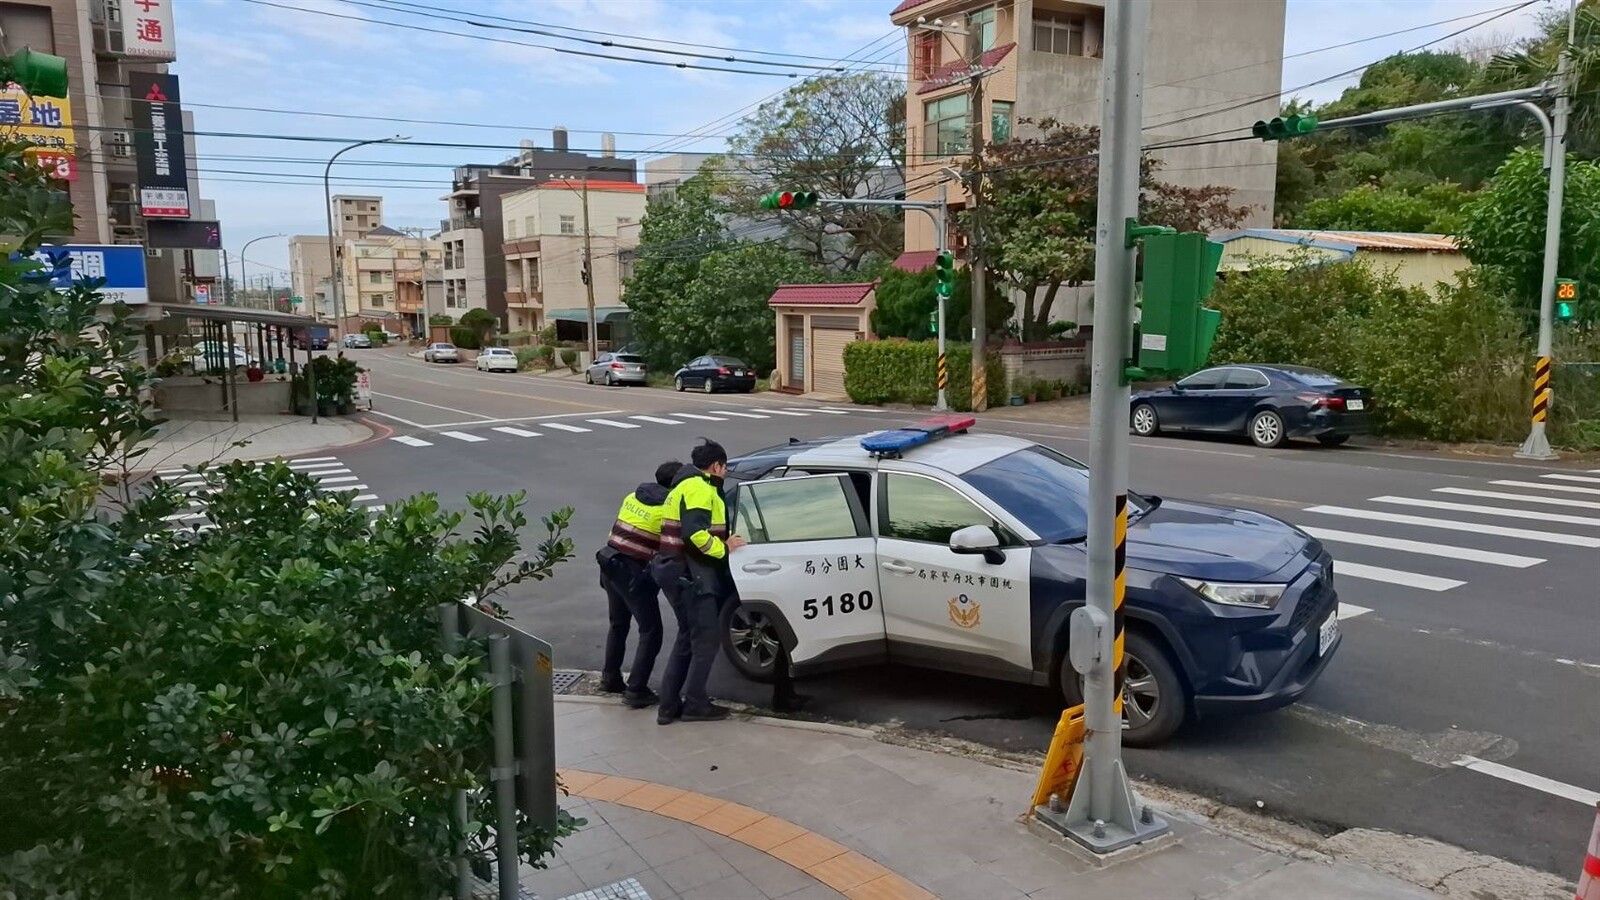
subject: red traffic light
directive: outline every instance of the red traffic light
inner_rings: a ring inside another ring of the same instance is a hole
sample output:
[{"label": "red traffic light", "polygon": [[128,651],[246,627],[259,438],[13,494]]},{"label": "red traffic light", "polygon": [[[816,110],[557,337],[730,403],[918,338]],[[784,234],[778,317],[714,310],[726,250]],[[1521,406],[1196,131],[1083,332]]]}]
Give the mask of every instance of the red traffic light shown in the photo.
[{"label": "red traffic light", "polygon": [[780,192],[778,206],[785,209],[793,207],[795,199],[794,192]]}]

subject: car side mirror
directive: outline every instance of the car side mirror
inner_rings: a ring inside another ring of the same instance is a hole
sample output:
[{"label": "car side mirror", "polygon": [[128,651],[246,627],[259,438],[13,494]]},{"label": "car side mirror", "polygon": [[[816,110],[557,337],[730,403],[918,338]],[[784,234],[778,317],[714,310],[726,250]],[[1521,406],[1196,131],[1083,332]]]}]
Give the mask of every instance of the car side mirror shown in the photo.
[{"label": "car side mirror", "polygon": [[974,525],[957,530],[950,536],[949,547],[953,553],[964,555],[981,555],[988,563],[996,565],[1003,563],[1006,557],[1003,551],[999,549],[999,540],[993,529],[983,525]]}]

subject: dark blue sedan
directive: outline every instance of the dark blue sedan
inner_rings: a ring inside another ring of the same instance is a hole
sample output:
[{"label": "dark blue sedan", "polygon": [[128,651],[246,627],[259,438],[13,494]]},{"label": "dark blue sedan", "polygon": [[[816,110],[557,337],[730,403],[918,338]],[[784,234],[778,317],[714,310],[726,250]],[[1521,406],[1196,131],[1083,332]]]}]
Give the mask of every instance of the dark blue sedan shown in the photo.
[{"label": "dark blue sedan", "polygon": [[1131,398],[1130,419],[1133,433],[1148,437],[1164,432],[1204,432],[1245,435],[1260,447],[1275,448],[1291,437],[1310,437],[1329,447],[1344,444],[1352,434],[1366,433],[1372,400],[1369,390],[1327,373],[1298,365],[1240,365],[1207,368],[1167,387],[1137,392]]},{"label": "dark blue sedan", "polygon": [[[1087,575],[1088,480],[1086,467],[1057,451],[1019,438],[955,432],[885,456],[878,448],[882,435],[799,441],[755,452],[730,462],[730,530],[749,541],[728,556],[738,593],[721,608],[723,652],[740,673],[759,682],[773,679],[781,652],[796,676],[886,661],[1056,688],[1069,706],[1081,702],[1080,682],[1065,653],[1071,612],[1085,603]],[[1253,511],[1144,496],[1129,497],[1123,738],[1131,745],[1159,744],[1193,716],[1222,711],[1267,710],[1290,703],[1304,694],[1328,666],[1341,640],[1332,560],[1319,542],[1283,521]]]}]

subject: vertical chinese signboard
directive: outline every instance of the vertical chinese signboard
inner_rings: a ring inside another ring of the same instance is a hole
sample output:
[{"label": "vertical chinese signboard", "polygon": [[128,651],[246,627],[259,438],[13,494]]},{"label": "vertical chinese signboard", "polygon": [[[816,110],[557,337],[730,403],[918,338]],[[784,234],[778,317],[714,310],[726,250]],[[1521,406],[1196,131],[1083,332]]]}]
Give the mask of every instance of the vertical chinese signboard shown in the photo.
[{"label": "vertical chinese signboard", "polygon": [[0,85],[0,135],[27,143],[31,146],[24,152],[55,178],[66,181],[77,180],[77,168],[71,104],[67,98],[30,95],[18,85]]},{"label": "vertical chinese signboard", "polygon": [[134,72],[130,74],[130,96],[133,100],[136,157],[142,216],[148,218],[187,218],[190,214],[186,158],[177,77],[169,74]]},{"label": "vertical chinese signboard", "polygon": [[108,0],[122,6],[124,53],[151,61],[172,61],[176,58],[172,24],[171,0]]}]

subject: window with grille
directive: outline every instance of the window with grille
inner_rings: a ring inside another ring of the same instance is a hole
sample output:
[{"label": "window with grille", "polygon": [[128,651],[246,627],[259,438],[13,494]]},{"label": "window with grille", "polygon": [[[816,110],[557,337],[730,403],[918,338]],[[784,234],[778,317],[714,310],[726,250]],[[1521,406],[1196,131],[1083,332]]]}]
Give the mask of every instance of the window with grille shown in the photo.
[{"label": "window with grille", "polygon": [[1013,103],[1005,101],[992,101],[991,109],[990,139],[996,143],[1002,143],[1009,140],[1012,136],[1013,116]]},{"label": "window with grille", "polygon": [[576,228],[576,217],[572,215],[561,215],[559,218],[559,233],[563,235],[573,235],[577,233]]},{"label": "window with grille", "polygon": [[1033,49],[1037,52],[1044,52],[1074,56],[1085,56],[1085,41],[1084,37],[1085,21],[1082,17],[1056,16],[1043,16],[1035,15],[1033,22]]},{"label": "window with grille", "polygon": [[973,56],[994,49],[996,36],[996,10],[991,7],[971,12],[967,18],[969,48]]},{"label": "window with grille", "polygon": [[942,155],[954,155],[969,152],[968,127],[969,96],[965,93],[927,102],[924,111],[926,152]]},{"label": "window with grille", "polygon": [[925,81],[929,79],[938,66],[940,33],[933,31],[921,31],[914,36],[912,50],[913,62],[912,80]]}]

